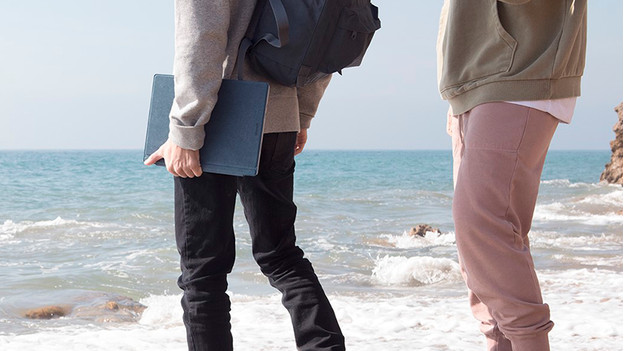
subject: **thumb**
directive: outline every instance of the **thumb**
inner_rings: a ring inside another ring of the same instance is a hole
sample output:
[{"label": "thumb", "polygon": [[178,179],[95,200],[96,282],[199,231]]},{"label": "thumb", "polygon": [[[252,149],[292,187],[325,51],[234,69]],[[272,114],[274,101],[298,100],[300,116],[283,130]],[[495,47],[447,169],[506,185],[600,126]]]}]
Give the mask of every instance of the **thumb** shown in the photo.
[{"label": "thumb", "polygon": [[162,151],[162,147],[148,157],[144,162],[145,165],[148,166],[155,164],[157,161],[163,158]]}]

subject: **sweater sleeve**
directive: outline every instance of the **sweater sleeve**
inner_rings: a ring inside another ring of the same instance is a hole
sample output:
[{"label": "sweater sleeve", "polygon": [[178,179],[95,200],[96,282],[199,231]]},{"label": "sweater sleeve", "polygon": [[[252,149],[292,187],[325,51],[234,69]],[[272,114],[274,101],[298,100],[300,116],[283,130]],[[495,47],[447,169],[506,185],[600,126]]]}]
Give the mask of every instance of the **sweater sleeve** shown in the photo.
[{"label": "sweater sleeve", "polygon": [[313,117],[315,116],[317,110],[321,99],[331,79],[331,75],[330,75],[306,86],[297,88],[297,95],[299,107],[300,121],[300,128],[305,129],[309,128]]},{"label": "sweater sleeve", "polygon": [[175,48],[174,65],[175,95],[170,115],[170,129],[169,138],[175,144],[185,149],[197,150],[201,148],[204,142],[204,126],[209,120],[217,100],[217,96],[223,75],[223,65],[226,58],[226,49],[228,38],[228,31],[230,16],[229,0],[175,0]]},{"label": "sweater sleeve", "polygon": [[498,0],[498,1],[506,3],[513,5],[519,5],[527,3],[532,0]]}]

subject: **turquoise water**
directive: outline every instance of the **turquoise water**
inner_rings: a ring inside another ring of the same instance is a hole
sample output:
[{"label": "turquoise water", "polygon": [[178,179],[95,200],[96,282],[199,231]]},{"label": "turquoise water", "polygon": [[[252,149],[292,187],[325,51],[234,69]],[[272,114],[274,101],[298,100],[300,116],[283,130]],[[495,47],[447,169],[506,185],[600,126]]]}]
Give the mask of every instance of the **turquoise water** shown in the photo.
[{"label": "turquoise water", "polygon": [[[0,277],[0,335],[25,335],[67,327],[86,327],[94,321],[70,319],[36,322],[24,319],[20,314],[24,309],[61,302],[89,292],[125,295],[137,300],[177,295],[178,257],[173,239],[173,194],[172,179],[163,167],[143,167],[141,151],[0,151]],[[402,298],[416,293],[420,296],[459,298],[465,297],[465,288],[457,270],[453,226],[450,210],[453,195],[450,151],[312,151],[297,156],[295,199],[298,206],[297,232],[299,245],[305,250],[330,295],[360,298],[373,302],[388,297]],[[600,151],[552,151],[547,158],[531,236],[538,274],[548,277],[571,277],[546,279],[546,289],[569,291],[579,276],[591,270],[608,280],[621,281],[622,265],[622,187],[597,183],[611,153]],[[237,236],[237,263],[230,279],[230,290],[248,300],[262,299],[274,293],[251,258],[248,230],[239,203],[234,225]],[[406,234],[412,226],[425,223],[440,228],[443,234],[413,239]],[[171,323],[180,322],[175,313]]]},{"label": "turquoise water", "polygon": [[[142,166],[141,151],[0,151],[0,188],[4,194],[0,206],[0,220],[11,220],[15,222],[26,220],[36,221],[57,218],[81,218],[85,220],[127,220],[137,213],[152,214],[159,218],[170,215],[172,198],[172,184],[170,176],[162,168]],[[296,184],[297,197],[351,196],[372,191],[376,192],[429,191],[447,195],[452,194],[451,156],[449,151],[308,151],[297,158]],[[552,151],[548,156],[542,179],[546,180],[565,179],[573,183],[596,183],[605,164],[609,161],[610,153],[605,151]]]}]

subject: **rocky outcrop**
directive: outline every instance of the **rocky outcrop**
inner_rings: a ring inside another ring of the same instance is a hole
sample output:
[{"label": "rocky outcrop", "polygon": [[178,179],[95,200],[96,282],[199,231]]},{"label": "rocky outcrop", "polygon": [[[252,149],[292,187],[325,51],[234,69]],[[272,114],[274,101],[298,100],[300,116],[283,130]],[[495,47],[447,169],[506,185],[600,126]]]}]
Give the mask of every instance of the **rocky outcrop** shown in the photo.
[{"label": "rocky outcrop", "polygon": [[429,225],[425,224],[421,224],[411,228],[409,234],[411,236],[418,236],[423,237],[425,236],[427,232],[438,233],[436,234],[441,234],[441,232],[438,228],[434,228]]},{"label": "rocky outcrop", "polygon": [[89,320],[100,323],[138,322],[143,312],[147,307],[139,303],[128,297],[114,294],[96,293],[91,293],[83,296],[76,300],[66,304],[58,304],[39,307],[27,310],[22,314],[24,317],[32,319],[50,319],[63,317],[68,318],[75,318]]},{"label": "rocky outcrop", "polygon": [[613,184],[623,184],[623,165],[622,161],[623,153],[622,146],[623,148],[623,131],[622,127],[623,119],[623,106],[622,103],[614,109],[618,114],[618,121],[613,128],[617,138],[610,143],[612,154],[611,161],[605,165],[605,169],[601,175],[600,180]]}]

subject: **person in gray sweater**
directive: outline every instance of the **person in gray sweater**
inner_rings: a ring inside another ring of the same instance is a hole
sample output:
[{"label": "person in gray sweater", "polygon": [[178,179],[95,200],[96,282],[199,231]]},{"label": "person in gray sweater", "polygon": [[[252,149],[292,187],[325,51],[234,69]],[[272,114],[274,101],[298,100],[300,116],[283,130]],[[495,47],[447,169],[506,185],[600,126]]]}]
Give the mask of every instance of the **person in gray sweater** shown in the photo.
[{"label": "person in gray sweater", "polygon": [[[149,166],[164,157],[167,169],[175,176],[175,230],[177,247],[181,257],[181,275],[177,283],[184,292],[182,303],[189,350],[231,350],[230,300],[227,294],[227,274],[231,272],[235,257],[233,219],[236,195],[239,194],[250,229],[253,256],[272,286],[283,294],[282,302],[291,315],[297,349],[302,350],[345,350],[344,339],[333,310],[310,263],[296,244],[294,224],[296,215],[293,193],[294,156],[302,151],[307,139],[307,130],[330,79],[326,78],[301,88],[282,86],[252,71],[243,57],[237,57],[237,50],[250,22],[256,0],[175,0],[175,57],[174,62],[175,96],[170,115],[170,132],[168,140],[144,162]],[[204,143],[204,125],[209,121],[222,78],[232,78],[239,64],[243,64],[244,77],[249,80],[266,81],[271,85],[258,175],[254,177],[238,177],[201,172],[198,151]]]}]

